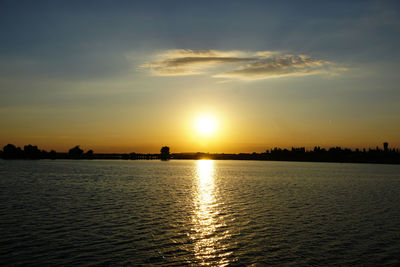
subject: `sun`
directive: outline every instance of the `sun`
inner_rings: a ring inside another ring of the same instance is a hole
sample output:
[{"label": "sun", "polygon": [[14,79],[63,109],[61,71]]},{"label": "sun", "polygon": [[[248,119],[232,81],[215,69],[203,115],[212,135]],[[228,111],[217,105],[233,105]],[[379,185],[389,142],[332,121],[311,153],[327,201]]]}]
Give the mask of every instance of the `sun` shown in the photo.
[{"label": "sun", "polygon": [[196,131],[202,135],[209,136],[215,133],[215,132],[217,128],[217,124],[216,119],[212,116],[206,115],[202,115],[204,116],[199,117],[196,122]]}]

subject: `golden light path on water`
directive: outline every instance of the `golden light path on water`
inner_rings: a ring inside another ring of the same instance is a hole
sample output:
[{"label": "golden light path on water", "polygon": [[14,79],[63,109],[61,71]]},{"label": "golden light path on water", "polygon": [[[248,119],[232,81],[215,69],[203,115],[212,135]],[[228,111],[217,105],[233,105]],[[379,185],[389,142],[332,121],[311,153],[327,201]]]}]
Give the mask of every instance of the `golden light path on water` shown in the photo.
[{"label": "golden light path on water", "polygon": [[199,160],[197,163],[197,194],[194,199],[195,209],[193,218],[194,228],[194,234],[192,235],[195,245],[195,255],[196,257],[202,265],[213,265],[224,266],[229,264],[229,261],[226,257],[230,254],[223,245],[223,240],[229,237],[227,232],[218,233],[218,228],[225,226],[224,222],[219,215],[219,204],[216,197],[216,190],[214,180],[214,160]]}]

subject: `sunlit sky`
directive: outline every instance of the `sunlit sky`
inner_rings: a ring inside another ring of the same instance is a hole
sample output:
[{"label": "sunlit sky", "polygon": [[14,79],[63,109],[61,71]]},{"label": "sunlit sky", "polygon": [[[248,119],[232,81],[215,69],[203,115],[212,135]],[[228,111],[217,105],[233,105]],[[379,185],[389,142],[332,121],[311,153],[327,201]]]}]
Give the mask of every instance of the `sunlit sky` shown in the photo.
[{"label": "sunlit sky", "polygon": [[[10,143],[20,146],[31,144],[50,150],[65,151],[76,145],[99,152],[158,152],[163,145],[171,146],[171,152],[261,152],[268,148],[300,146],[376,147],[387,141],[391,147],[400,147],[400,51],[400,5],[398,1],[203,1],[0,1],[0,147]],[[202,129],[199,125],[203,119],[210,120],[212,129]]]}]

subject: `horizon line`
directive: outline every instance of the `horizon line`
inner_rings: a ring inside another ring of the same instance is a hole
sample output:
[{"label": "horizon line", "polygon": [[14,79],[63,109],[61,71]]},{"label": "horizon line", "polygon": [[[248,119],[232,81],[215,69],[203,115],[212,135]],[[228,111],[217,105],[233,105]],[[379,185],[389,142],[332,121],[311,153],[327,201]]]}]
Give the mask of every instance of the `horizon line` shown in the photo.
[{"label": "horizon line", "polygon": [[[263,151],[259,152],[254,151],[250,152],[242,152],[238,151],[234,152],[225,152],[195,151],[191,151],[171,152],[171,154],[195,154],[199,153],[208,154],[248,154],[257,153],[257,154],[270,152],[276,149],[284,151],[286,150],[291,151],[294,149],[304,149],[305,152],[313,151],[317,148],[318,149],[323,149],[327,150],[332,149],[338,149],[356,151],[380,150],[384,150],[386,149],[398,151],[400,148],[396,146],[390,147],[388,142],[381,142],[381,146],[377,145],[372,147],[349,147],[337,145],[331,146],[322,146],[318,145],[308,146],[282,146],[284,147],[275,146],[271,147],[271,146],[266,147]],[[28,146],[36,147],[38,149],[42,151],[49,152],[53,151],[57,153],[68,153],[68,151],[57,151],[54,149],[50,149],[47,151],[44,149],[40,149],[40,147],[36,145],[28,144],[21,146],[16,145],[9,143],[3,146],[0,146],[0,152],[3,152],[6,146],[11,145],[22,150]],[[87,152],[90,151],[95,154],[130,154],[134,153],[139,154],[157,154],[159,153],[147,152],[137,152],[133,151],[129,152],[97,152],[92,149],[87,149]],[[76,145],[70,148],[76,148],[76,147],[80,148],[81,145]],[[172,146],[164,145],[159,148],[166,146],[170,148]]]}]

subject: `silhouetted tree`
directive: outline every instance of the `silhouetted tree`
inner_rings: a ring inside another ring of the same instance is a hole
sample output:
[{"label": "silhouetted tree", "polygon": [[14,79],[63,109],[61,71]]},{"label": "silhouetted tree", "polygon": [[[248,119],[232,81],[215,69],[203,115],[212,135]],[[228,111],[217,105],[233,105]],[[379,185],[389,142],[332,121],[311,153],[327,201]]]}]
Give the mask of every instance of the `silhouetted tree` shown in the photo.
[{"label": "silhouetted tree", "polygon": [[79,145],[75,146],[75,147],[70,149],[68,153],[70,156],[75,157],[81,157],[83,155],[83,151],[84,150],[80,149]]},{"label": "silhouetted tree", "polygon": [[385,153],[386,152],[388,152],[389,151],[388,146],[388,142],[384,142],[383,145]]},{"label": "silhouetted tree", "polygon": [[161,152],[160,156],[161,160],[168,160],[170,157],[170,148],[167,146],[165,146],[161,148],[160,152]]},{"label": "silhouetted tree", "polygon": [[85,153],[85,157],[89,159],[92,159],[94,155],[94,154],[93,150],[89,150]]},{"label": "silhouetted tree", "polygon": [[21,149],[21,148],[14,146],[16,145],[11,144],[7,144],[7,145],[3,147],[3,157],[7,159],[12,159],[21,158],[23,153]]},{"label": "silhouetted tree", "polygon": [[24,146],[24,157],[27,158],[33,159],[37,159],[41,158],[41,154],[42,154],[40,150],[39,150],[37,146],[33,146],[30,144]]}]

